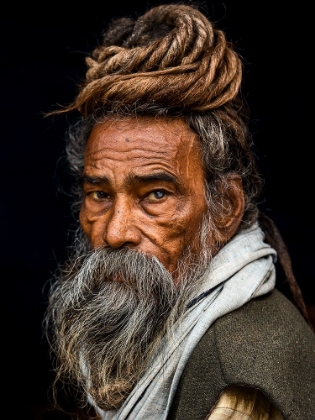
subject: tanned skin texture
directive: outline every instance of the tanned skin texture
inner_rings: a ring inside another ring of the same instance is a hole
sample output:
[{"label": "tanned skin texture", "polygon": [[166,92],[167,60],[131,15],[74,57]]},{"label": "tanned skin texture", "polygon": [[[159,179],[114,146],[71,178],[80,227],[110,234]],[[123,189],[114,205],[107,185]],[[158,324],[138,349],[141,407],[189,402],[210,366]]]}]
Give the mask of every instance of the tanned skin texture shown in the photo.
[{"label": "tanned skin texture", "polygon": [[[174,273],[179,259],[188,244],[192,252],[199,252],[194,247],[194,238],[206,209],[204,175],[200,148],[196,134],[189,129],[183,120],[179,119],[141,117],[106,121],[98,124],[93,128],[86,146],[83,179],[83,201],[80,214],[80,223],[93,248],[104,247],[120,248],[126,246],[134,248],[142,252],[156,256],[169,272]],[[235,230],[239,222],[235,216],[226,223],[225,231],[229,238]],[[239,199],[236,197],[238,212],[242,213],[242,193]],[[214,239],[209,238],[209,247],[213,246]]]}]

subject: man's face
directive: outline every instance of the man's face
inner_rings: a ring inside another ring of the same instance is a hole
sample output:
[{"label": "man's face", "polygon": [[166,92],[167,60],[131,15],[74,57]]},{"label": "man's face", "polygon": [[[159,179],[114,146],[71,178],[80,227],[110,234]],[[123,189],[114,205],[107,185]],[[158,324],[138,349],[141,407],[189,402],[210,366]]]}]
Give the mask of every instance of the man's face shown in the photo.
[{"label": "man's face", "polygon": [[199,251],[194,248],[194,241],[206,209],[204,177],[200,148],[197,137],[182,120],[161,118],[157,119],[141,117],[107,121],[94,126],[86,146],[83,179],[83,199],[80,215],[80,223],[91,244],[92,248],[109,247],[116,249],[123,247],[129,247],[147,254],[156,256],[170,273],[174,272],[181,257],[188,245],[194,253]]}]

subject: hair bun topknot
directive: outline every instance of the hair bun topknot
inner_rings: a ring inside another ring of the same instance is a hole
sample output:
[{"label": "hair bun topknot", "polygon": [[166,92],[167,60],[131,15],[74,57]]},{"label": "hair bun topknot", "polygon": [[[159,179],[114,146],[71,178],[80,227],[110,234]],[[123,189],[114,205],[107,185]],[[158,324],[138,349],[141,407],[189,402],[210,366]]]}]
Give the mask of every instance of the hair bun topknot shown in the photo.
[{"label": "hair bun topknot", "polygon": [[113,109],[134,104],[157,104],[161,106],[189,111],[213,110],[233,100],[239,92],[242,76],[242,64],[238,55],[229,45],[223,32],[216,29],[204,15],[192,6],[171,4],[154,7],[135,21],[125,18],[115,21],[104,34],[103,42],[85,59],[88,67],[85,80],[74,103],[68,107],[66,111],[77,109],[86,117],[99,109]]}]

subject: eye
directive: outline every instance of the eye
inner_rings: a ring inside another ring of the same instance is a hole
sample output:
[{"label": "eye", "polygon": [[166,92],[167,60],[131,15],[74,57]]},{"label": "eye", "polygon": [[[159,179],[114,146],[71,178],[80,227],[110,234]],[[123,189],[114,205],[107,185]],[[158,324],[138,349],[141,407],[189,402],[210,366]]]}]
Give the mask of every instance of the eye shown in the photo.
[{"label": "eye", "polygon": [[165,190],[157,190],[150,192],[147,196],[148,199],[152,201],[157,201],[162,199],[166,197],[167,193]]},{"label": "eye", "polygon": [[109,197],[109,194],[103,191],[93,191],[89,194],[94,200],[99,201],[110,198]]}]

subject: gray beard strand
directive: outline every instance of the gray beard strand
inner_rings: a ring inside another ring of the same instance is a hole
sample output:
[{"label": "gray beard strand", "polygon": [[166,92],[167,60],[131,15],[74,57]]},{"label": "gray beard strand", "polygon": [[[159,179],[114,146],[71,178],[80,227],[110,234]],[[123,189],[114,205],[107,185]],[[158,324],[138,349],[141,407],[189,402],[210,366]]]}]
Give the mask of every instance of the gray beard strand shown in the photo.
[{"label": "gray beard strand", "polygon": [[[86,241],[80,241],[74,256],[68,263],[51,289],[49,303],[45,319],[47,334],[54,333],[49,339],[52,350],[56,356],[56,383],[65,378],[84,394],[89,394],[98,406],[104,410],[112,410],[120,407],[144,372],[163,337],[171,339],[172,326],[183,314],[192,292],[210,262],[211,256],[205,243],[201,244],[199,256],[192,256],[188,249],[178,266],[179,278],[178,286],[174,284],[173,278],[156,257],[147,255],[127,248],[116,250],[105,248],[86,253]],[[199,233],[200,240],[205,242],[206,230],[204,225],[204,231]]]}]

